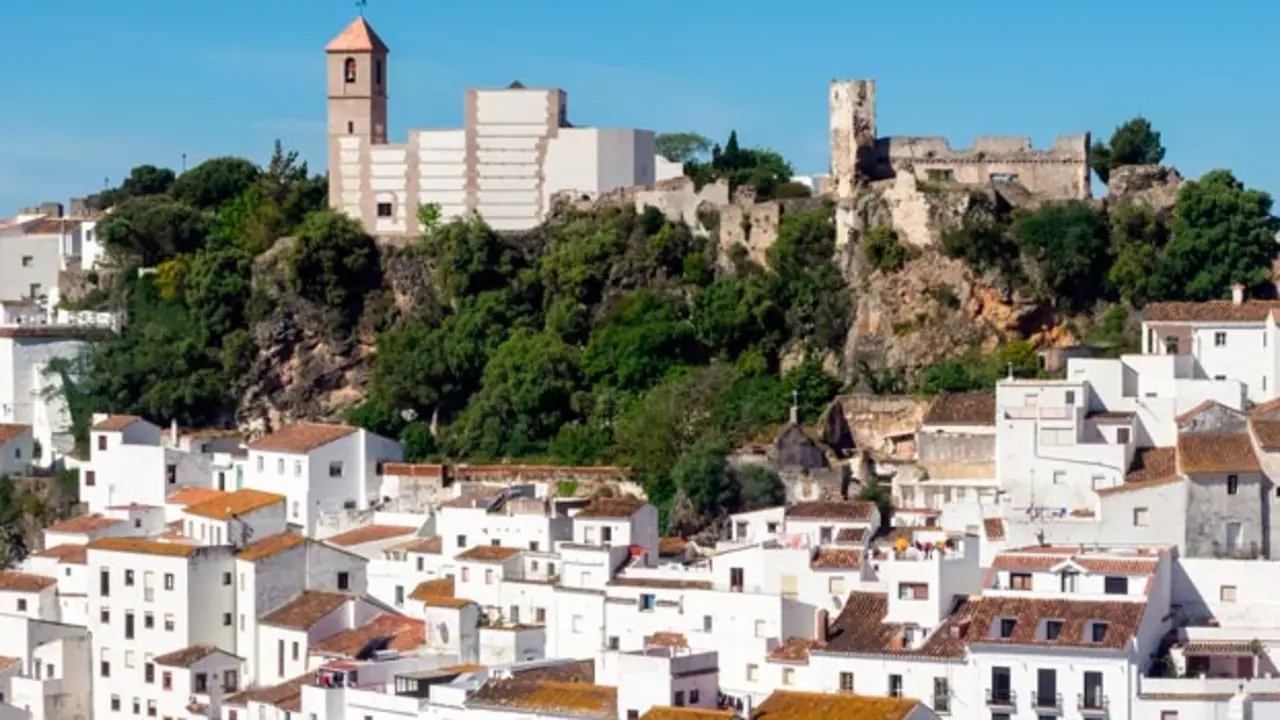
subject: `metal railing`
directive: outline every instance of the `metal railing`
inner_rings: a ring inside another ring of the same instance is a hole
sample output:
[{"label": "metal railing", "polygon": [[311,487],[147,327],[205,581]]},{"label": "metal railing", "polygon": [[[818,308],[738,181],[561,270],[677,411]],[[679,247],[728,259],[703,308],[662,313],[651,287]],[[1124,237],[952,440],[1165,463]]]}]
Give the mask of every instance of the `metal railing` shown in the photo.
[{"label": "metal railing", "polygon": [[1016,692],[1011,689],[993,689],[989,688],[986,692],[986,704],[990,707],[1012,707],[1016,706]]},{"label": "metal railing", "polygon": [[1077,703],[1077,708],[1080,712],[1095,715],[1104,715],[1108,712],[1109,706],[1109,698],[1100,692],[1088,692],[1078,694]]},{"label": "metal railing", "polygon": [[1063,706],[1063,697],[1061,693],[1041,693],[1033,691],[1031,697],[1031,701],[1032,707],[1038,710],[1048,710],[1061,711]]}]

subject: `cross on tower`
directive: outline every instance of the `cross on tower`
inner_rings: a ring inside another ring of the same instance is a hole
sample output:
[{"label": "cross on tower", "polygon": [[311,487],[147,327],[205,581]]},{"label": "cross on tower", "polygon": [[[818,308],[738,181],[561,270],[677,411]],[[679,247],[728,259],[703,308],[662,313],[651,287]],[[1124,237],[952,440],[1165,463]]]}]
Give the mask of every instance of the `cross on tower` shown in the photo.
[{"label": "cross on tower", "polygon": [[355,4],[357,8],[359,15],[363,18],[365,8],[367,7],[368,0],[355,0]]}]

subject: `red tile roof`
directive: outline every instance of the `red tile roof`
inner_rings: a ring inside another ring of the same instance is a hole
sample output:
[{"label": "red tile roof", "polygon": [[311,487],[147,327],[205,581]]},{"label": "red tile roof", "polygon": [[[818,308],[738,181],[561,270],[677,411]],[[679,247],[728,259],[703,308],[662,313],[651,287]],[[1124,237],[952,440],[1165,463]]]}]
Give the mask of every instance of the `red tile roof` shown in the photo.
[{"label": "red tile roof", "polygon": [[532,682],[515,677],[508,679],[491,679],[468,700],[468,705],[502,710],[532,712],[547,715],[568,715],[606,720],[617,720],[617,688],[583,683],[570,683],[546,681]]},{"label": "red tile roof", "polygon": [[0,444],[8,443],[24,433],[28,433],[32,430],[30,425],[7,423],[0,423]]},{"label": "red tile roof", "polygon": [[753,720],[831,720],[847,718],[861,720],[904,720],[920,706],[920,701],[915,699],[881,696],[866,696],[851,694],[833,694],[775,690],[756,709]]},{"label": "red tile roof", "polygon": [[185,506],[184,513],[217,520],[229,520],[234,517],[264,509],[277,504],[283,504],[286,500],[286,496],[253,489],[245,488]]},{"label": "red tile roof", "polygon": [[260,622],[263,624],[298,630],[306,630],[341,607],[353,598],[348,594],[316,590],[304,590],[288,603],[261,618]]},{"label": "red tile roof", "polygon": [[811,558],[811,568],[816,570],[833,569],[857,569],[861,566],[862,553],[861,549],[835,546],[823,546],[815,549]]},{"label": "red tile roof", "polygon": [[419,583],[409,595],[410,600],[425,601],[434,598],[453,598],[455,594],[455,580],[451,577],[445,577]]},{"label": "red tile roof", "polygon": [[1250,438],[1247,434],[1180,433],[1178,437],[1177,444],[1179,469],[1185,474],[1258,473],[1262,470]]},{"label": "red tile roof", "polygon": [[253,562],[264,560],[283,552],[306,543],[308,539],[298,533],[290,531],[286,531],[256,540],[247,545],[236,554],[237,559]]},{"label": "red tile roof", "polygon": [[1135,454],[1131,467],[1125,477],[1125,483],[1109,488],[1103,488],[1096,491],[1098,495],[1104,496],[1135,491],[1167,484],[1180,480],[1177,470],[1177,448],[1172,447],[1139,449]]},{"label": "red tile roof", "polygon": [[183,668],[188,668],[203,659],[218,652],[218,648],[212,645],[196,645],[155,657],[153,661],[156,665]]},{"label": "red tile roof", "polygon": [[772,652],[767,659],[772,662],[795,663],[808,664],[811,649],[825,649],[826,642],[810,638],[791,638]]},{"label": "red tile roof", "polygon": [[342,547],[351,547],[368,543],[388,540],[394,538],[412,534],[416,532],[415,528],[402,526],[380,525],[375,524],[357,528],[326,538],[325,542]]},{"label": "red tile roof", "polygon": [[284,453],[305,453],[357,432],[358,428],[349,425],[345,425],[305,422],[301,422],[284,427],[273,433],[265,436],[248,446],[249,450]]},{"label": "red tile roof", "polygon": [[994,541],[999,540],[1004,540],[1006,536],[1005,526],[1002,518],[984,518],[983,523],[985,539]]},{"label": "red tile roof", "polygon": [[684,634],[673,632],[657,632],[652,635],[646,636],[644,642],[646,647],[688,648],[688,639]]},{"label": "red tile roof", "polygon": [[581,518],[629,518],[645,506],[645,502],[634,497],[624,496],[622,497],[596,498],[591,501],[575,516]]},{"label": "red tile roof", "polygon": [[[1090,647],[1118,650],[1125,648],[1139,628],[1147,606],[1146,602],[1112,601],[1076,601],[1051,598],[1025,598],[986,596],[977,602],[971,616],[968,637],[969,643]],[[1063,622],[1056,640],[1045,639],[1042,620]],[[1014,619],[1013,633],[1007,638],[999,637],[996,622],[1003,619]],[[1091,625],[1095,622],[1105,622],[1107,627],[1100,643],[1092,642]]]},{"label": "red tile roof", "polygon": [[388,463],[383,464],[382,475],[410,477],[443,478],[445,469],[443,464]]},{"label": "red tile roof", "polygon": [[903,641],[904,625],[885,623],[889,605],[887,595],[883,593],[854,592],[850,595],[841,612],[831,624],[823,651],[861,655],[883,655],[952,658],[964,657],[966,651],[964,630],[975,600],[961,599],[956,602],[948,616],[920,646],[913,650],[906,647]]},{"label": "red tile roof", "polygon": [[109,415],[101,421],[92,426],[92,431],[105,432],[120,432],[133,423],[142,420],[141,417],[130,415]]},{"label": "red tile roof", "polygon": [[1148,322],[1263,322],[1272,311],[1280,309],[1280,301],[1260,300],[1248,300],[1236,305],[1232,300],[1215,300],[1202,302],[1163,302],[1150,304],[1145,308],[1143,319]]},{"label": "red tile roof", "polygon": [[108,518],[99,514],[85,514],[47,526],[46,531],[58,533],[77,534],[87,534],[113,527],[124,521],[113,518]]},{"label": "red tile roof", "polygon": [[786,517],[794,519],[868,520],[876,510],[875,504],[871,502],[859,501],[813,501],[795,503],[786,510]]},{"label": "red tile roof", "polygon": [[1255,407],[1250,414],[1250,425],[1260,447],[1269,450],[1280,449],[1280,397]]},{"label": "red tile roof", "polygon": [[58,545],[35,553],[36,557],[41,557],[56,558],[59,563],[68,564],[77,564],[81,565],[86,564],[87,552],[86,546],[82,544],[67,543]]},{"label": "red tile roof", "polygon": [[456,559],[460,561],[488,563],[500,563],[509,560],[522,552],[520,548],[497,546],[475,546],[459,554]]},{"label": "red tile roof", "polygon": [[317,654],[354,658],[375,640],[386,642],[385,649],[406,652],[417,650],[426,643],[426,630],[425,621],[384,612],[360,627],[340,632],[312,645],[310,651]]},{"label": "red tile roof", "polygon": [[209,500],[226,496],[226,492],[210,488],[194,487],[186,487],[171,494],[167,497],[165,502],[168,504],[176,504],[186,506],[200,503]]},{"label": "red tile roof", "polygon": [[389,49],[373,29],[363,17],[359,17],[349,25],[325,47],[325,53],[388,53]]},{"label": "red tile roof", "polygon": [[0,575],[0,591],[26,592],[27,593],[38,592],[56,585],[56,579],[40,575],[12,570],[1,570]]},{"label": "red tile roof", "polygon": [[386,548],[385,552],[404,552],[409,553],[432,554],[438,555],[442,553],[443,539],[439,536],[432,536],[428,537],[421,537],[399,544]]},{"label": "red tile roof", "polygon": [[937,425],[956,425],[991,426],[995,425],[996,407],[994,392],[969,392],[967,393],[943,393],[936,396],[923,417],[922,424]]},{"label": "red tile roof", "polygon": [[646,578],[632,578],[616,576],[609,585],[618,586],[663,589],[685,589],[708,590],[712,589],[712,583],[707,581],[680,579]]},{"label": "red tile roof", "polygon": [[88,543],[87,548],[91,550],[97,550],[121,552],[160,556],[189,558],[199,552],[199,547],[195,545],[169,542],[162,542],[150,539],[126,537],[108,537],[94,540]]}]

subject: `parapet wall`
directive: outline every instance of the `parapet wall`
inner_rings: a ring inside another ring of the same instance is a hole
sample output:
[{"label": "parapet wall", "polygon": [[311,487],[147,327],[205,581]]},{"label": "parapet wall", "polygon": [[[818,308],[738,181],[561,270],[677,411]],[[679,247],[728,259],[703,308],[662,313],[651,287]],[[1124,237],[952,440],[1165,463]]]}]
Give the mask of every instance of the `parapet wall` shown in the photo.
[{"label": "parapet wall", "polygon": [[955,149],[943,137],[890,137],[877,139],[877,176],[911,173],[920,181],[952,181],[970,185],[986,185],[993,181],[1016,182],[1035,195],[1054,200],[1084,199],[1090,197],[1089,158],[1090,136],[1086,134],[1058,136],[1049,149],[1035,149],[1029,137],[989,136],[977,138],[971,148]]}]

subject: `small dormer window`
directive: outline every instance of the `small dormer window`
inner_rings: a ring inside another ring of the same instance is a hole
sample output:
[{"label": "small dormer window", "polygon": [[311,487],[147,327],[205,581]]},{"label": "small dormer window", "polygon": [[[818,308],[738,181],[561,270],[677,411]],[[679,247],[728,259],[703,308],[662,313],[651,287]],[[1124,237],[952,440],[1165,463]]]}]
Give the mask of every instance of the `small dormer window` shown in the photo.
[{"label": "small dormer window", "polygon": [[1099,621],[1093,621],[1089,627],[1087,640],[1092,643],[1101,643],[1105,641],[1109,625],[1108,623]]},{"label": "small dormer window", "polygon": [[1227,493],[1233,495],[1238,493],[1239,480],[1239,476],[1234,474],[1227,475]]},{"label": "small dormer window", "polygon": [[1050,641],[1057,640],[1061,634],[1064,626],[1064,621],[1060,620],[1045,620],[1044,625],[1043,636],[1045,640]]},{"label": "small dormer window", "polygon": [[347,58],[344,62],[344,81],[347,83],[354,83],[357,79],[357,64],[355,58]]},{"label": "small dormer window", "polygon": [[1032,590],[1032,577],[1030,573],[1010,573],[1009,578],[1009,589],[1014,590]]},{"label": "small dormer window", "polygon": [[999,618],[997,621],[997,632],[999,638],[1007,639],[1012,638],[1017,622],[1015,618]]}]

